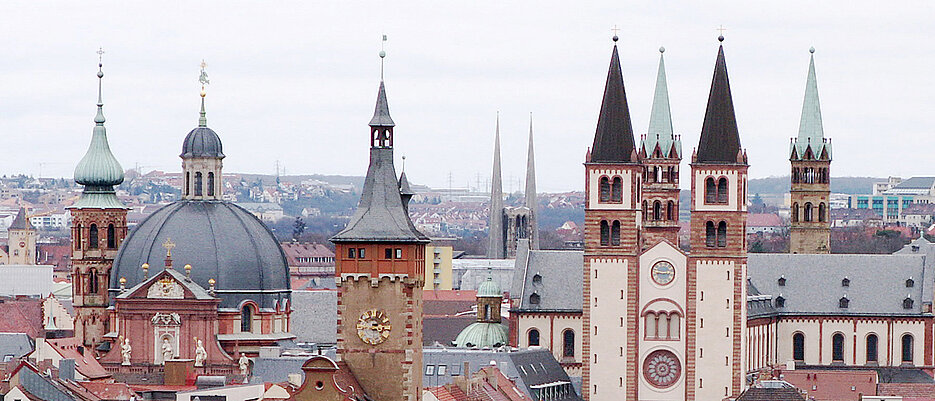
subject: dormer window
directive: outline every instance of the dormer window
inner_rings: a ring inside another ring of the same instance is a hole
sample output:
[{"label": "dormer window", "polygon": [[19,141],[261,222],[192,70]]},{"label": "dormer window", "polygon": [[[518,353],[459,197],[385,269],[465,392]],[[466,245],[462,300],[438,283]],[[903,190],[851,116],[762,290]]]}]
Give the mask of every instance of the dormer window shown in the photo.
[{"label": "dormer window", "polygon": [[780,295],[775,299],[775,303],[776,307],[781,308],[783,308],[785,305],[785,298]]},{"label": "dormer window", "polygon": [[848,308],[849,306],[849,299],[845,296],[839,299],[839,308]]},{"label": "dormer window", "polygon": [[539,305],[541,301],[541,297],[538,294],[534,293],[529,297],[529,301],[531,305]]},{"label": "dormer window", "polygon": [[532,279],[532,282],[535,284],[541,284],[542,280],[542,276],[538,274],[535,274]]},{"label": "dormer window", "polygon": [[779,286],[785,286],[786,284],[786,278],[782,276],[777,280],[778,287]]},{"label": "dormer window", "polygon": [[913,308],[914,302],[911,298],[907,296],[903,301],[903,308],[908,310]]},{"label": "dormer window", "polygon": [[905,286],[906,288],[910,288],[914,287],[914,280],[911,278],[910,278],[905,281]]},{"label": "dormer window", "polygon": [[849,287],[850,281],[850,280],[846,277],[842,279],[841,284],[842,287]]}]

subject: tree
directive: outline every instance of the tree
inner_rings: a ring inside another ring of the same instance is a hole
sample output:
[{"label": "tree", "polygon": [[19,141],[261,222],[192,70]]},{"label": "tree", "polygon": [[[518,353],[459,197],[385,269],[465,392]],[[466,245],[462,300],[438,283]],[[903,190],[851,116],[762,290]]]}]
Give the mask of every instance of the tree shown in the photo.
[{"label": "tree", "polygon": [[298,241],[300,237],[304,234],[306,226],[301,216],[297,216],[293,224],[293,241]]}]

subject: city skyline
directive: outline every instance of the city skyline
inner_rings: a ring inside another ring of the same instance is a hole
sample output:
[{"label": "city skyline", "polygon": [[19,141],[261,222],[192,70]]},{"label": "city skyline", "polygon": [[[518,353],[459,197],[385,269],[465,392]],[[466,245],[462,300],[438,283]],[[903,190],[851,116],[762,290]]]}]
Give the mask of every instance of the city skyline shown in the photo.
[{"label": "city skyline", "polygon": [[[409,180],[435,187],[459,186],[489,179],[496,111],[500,110],[504,179],[524,176],[529,112],[533,112],[540,192],[579,190],[584,154],[593,136],[600,104],[594,95],[603,85],[614,23],[619,27],[621,59],[635,135],[646,132],[659,46],[665,46],[673,121],[688,153],[697,146],[719,25],[723,24],[738,121],[754,178],[788,174],[788,160],[779,152],[797,132],[810,47],[814,46],[826,134],[834,140],[837,155],[832,176],[924,175],[925,152],[901,152],[902,144],[926,143],[924,111],[935,105],[929,96],[933,83],[923,69],[933,57],[924,10],[933,6],[922,3],[897,7],[883,17],[871,3],[854,4],[848,11],[828,5],[777,6],[771,11],[736,3],[726,8],[688,6],[665,10],[656,7],[599,5],[528,8],[508,5],[451,6],[442,11],[413,4],[371,7],[356,4],[320,6],[291,4],[280,8],[223,7],[211,2],[174,8],[101,4],[96,7],[40,5],[14,11],[23,16],[0,30],[11,39],[0,75],[8,88],[0,98],[0,131],[6,132],[9,152],[0,165],[3,172],[70,178],[93,126],[98,46],[104,46],[104,107],[111,147],[123,167],[180,171],[177,143],[197,123],[199,62],[205,58],[212,81],[206,97],[208,122],[225,140],[229,171],[273,174],[278,160],[289,174],[363,175],[367,154],[346,144],[366,141],[366,117],[370,114],[380,73],[380,37],[387,34],[386,84],[397,131],[397,164],[405,154]],[[154,13],[175,24],[155,25]],[[688,177],[683,167],[683,189]]]}]

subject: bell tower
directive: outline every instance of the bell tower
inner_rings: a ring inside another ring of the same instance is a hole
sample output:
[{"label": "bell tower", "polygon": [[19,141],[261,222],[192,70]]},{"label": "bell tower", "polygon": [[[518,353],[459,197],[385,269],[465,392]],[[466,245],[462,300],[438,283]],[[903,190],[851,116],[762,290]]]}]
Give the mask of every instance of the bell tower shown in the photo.
[{"label": "bell tower", "polygon": [[614,43],[594,140],[585,164],[585,210],[583,304],[583,345],[582,350],[583,380],[582,395],[588,400],[637,400],[638,384],[638,345],[636,341],[638,330],[638,260],[642,215],[640,206],[643,169],[635,145],[618,52],[616,44],[618,37],[613,36]]},{"label": "bell tower", "polygon": [[679,243],[678,239],[679,223],[679,167],[682,156],[681,138],[674,135],[668,96],[665,68],[663,54],[666,48],[660,47],[660,57],[657,78],[648,131],[644,136],[639,150],[644,169],[643,175],[642,208],[644,227],[644,247],[649,246],[661,239],[667,240],[677,247]]},{"label": "bell tower", "polygon": [[686,400],[715,400],[738,396],[743,389],[745,368],[744,363],[746,312],[746,223],[747,215],[746,198],[748,165],[746,154],[741,145],[731,94],[723,45],[719,49],[698,147],[692,157],[690,257],[687,280],[689,300],[686,310],[686,326],[691,331],[687,338]]},{"label": "bell tower", "polygon": [[[101,82],[104,75],[101,62],[99,66],[99,96],[97,104],[97,112],[90,145],[85,155],[75,167],[74,181],[84,187],[81,197],[69,208],[72,216],[72,258],[73,302],[75,309],[75,335],[85,347],[94,347],[102,341],[104,335],[111,331],[106,309],[109,304],[108,288],[111,269],[119,247],[127,234],[127,209],[116,196],[114,188],[124,181],[124,171],[110,150],[104,125],[103,105],[101,91]],[[99,56],[104,52],[99,50]]]},{"label": "bell tower", "polygon": [[809,48],[811,53],[798,136],[793,138],[790,146],[791,178],[791,224],[790,253],[830,253],[830,237],[831,233],[830,212],[830,167],[832,156],[831,140],[824,137],[814,60],[814,48]]},{"label": "bell tower", "polygon": [[358,379],[366,393],[377,400],[398,401],[419,401],[422,393],[422,289],[424,284],[425,246],[430,240],[414,227],[409,217],[393,162],[393,132],[395,125],[389,113],[384,83],[381,79],[374,115],[369,124],[370,162],[357,210],[345,228],[330,239],[336,246],[336,283],[338,287],[338,354]]},{"label": "bell tower", "polygon": [[199,121],[199,125],[187,135],[183,143],[183,149],[180,155],[182,159],[183,180],[182,197],[188,200],[223,200],[222,170],[224,157],[221,140],[215,131],[207,126],[205,103],[206,92],[205,87],[209,82],[205,69],[206,63],[202,61],[199,82],[203,85],[200,93],[201,99],[201,107]]}]

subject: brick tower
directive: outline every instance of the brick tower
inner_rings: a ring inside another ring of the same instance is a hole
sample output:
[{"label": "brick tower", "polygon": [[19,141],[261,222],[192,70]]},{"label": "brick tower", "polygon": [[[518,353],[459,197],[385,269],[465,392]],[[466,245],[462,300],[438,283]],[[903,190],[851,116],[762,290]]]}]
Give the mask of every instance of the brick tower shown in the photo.
[{"label": "brick tower", "polygon": [[723,46],[720,45],[698,148],[693,154],[691,168],[691,225],[688,288],[689,300],[686,313],[688,364],[686,371],[687,392],[686,400],[719,400],[732,395],[736,397],[743,389],[745,369],[743,359],[745,325],[746,275],[746,215],[747,157],[741,146],[732,100]]},{"label": "brick tower", "polygon": [[586,194],[583,299],[583,382],[582,393],[586,400],[615,400],[636,399],[637,387],[637,343],[631,340],[637,337],[638,314],[636,290],[638,286],[638,260],[640,237],[640,191],[643,169],[636,150],[615,37],[612,54],[595,135],[589,158],[585,163],[586,177],[585,190]]},{"label": "brick tower", "polygon": [[679,215],[679,166],[682,156],[682,150],[680,138],[674,135],[669,103],[663,54],[665,49],[661,47],[657,79],[648,132],[643,137],[639,152],[644,167],[642,193],[642,204],[644,228],[644,246],[650,246],[663,238],[678,247]]},{"label": "brick tower", "polygon": [[346,227],[331,239],[336,245],[336,282],[338,286],[338,351],[341,359],[355,375],[366,393],[377,400],[396,401],[417,401],[421,399],[422,385],[422,290],[424,282],[425,245],[430,241],[414,227],[408,215],[393,162],[394,123],[390,116],[383,82],[381,81],[374,115],[370,123],[370,162],[358,208]]},{"label": "brick tower", "polygon": [[122,183],[124,179],[124,171],[110,150],[104,125],[105,120],[102,109],[101,82],[104,73],[99,69],[99,97],[91,142],[87,152],[75,168],[74,180],[84,187],[81,197],[69,209],[72,216],[72,232],[73,302],[75,309],[75,335],[84,346],[91,347],[98,345],[110,330],[106,308],[110,302],[108,294],[110,271],[119,247],[127,234],[127,208],[116,197],[114,187]]},{"label": "brick tower", "polygon": [[810,48],[811,54],[798,136],[793,138],[790,146],[791,178],[791,230],[790,253],[830,253],[830,167],[832,156],[831,140],[824,137],[814,60],[814,48]]}]

